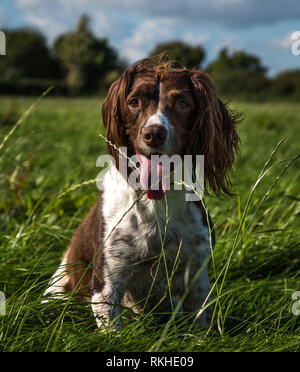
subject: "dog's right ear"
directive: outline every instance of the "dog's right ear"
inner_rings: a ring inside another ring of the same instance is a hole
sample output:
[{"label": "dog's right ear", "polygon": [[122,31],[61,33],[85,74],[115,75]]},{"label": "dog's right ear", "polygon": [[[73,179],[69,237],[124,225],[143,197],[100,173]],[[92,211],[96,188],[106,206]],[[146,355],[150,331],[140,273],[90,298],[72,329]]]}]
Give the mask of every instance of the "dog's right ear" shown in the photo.
[{"label": "dog's right ear", "polygon": [[124,95],[125,96],[123,76],[122,76],[111,85],[109,89],[108,94],[103,103],[102,110],[103,123],[106,130],[106,135],[108,152],[115,158],[116,162],[118,162],[118,157],[119,153],[117,148],[127,146],[127,138],[125,132],[125,127],[123,121],[124,113],[122,116],[122,106],[121,101]]},{"label": "dog's right ear", "polygon": [[102,110],[103,123],[106,130],[106,137],[108,144],[108,151],[115,159],[117,165],[118,163],[119,154],[118,147],[128,147],[129,143],[129,140],[126,134],[126,129],[124,124],[126,119],[126,99],[128,95],[136,74],[147,67],[151,61],[150,59],[142,59],[131,66],[123,73],[121,77],[110,86],[107,96],[103,103]]}]

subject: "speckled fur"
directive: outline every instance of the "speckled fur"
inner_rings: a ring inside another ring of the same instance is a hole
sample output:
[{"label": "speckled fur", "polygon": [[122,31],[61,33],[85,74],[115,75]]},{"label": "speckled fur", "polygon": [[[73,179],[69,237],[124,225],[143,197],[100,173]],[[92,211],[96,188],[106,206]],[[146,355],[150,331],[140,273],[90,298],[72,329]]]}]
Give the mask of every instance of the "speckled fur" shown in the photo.
[{"label": "speckled fur", "polygon": [[[135,311],[148,310],[162,301],[158,309],[163,307],[169,301],[168,282],[166,271],[167,265],[168,277],[172,277],[171,291],[172,296],[180,298],[184,293],[186,286],[191,284],[193,278],[201,267],[205,263],[211,252],[209,231],[202,212],[194,203],[185,201],[185,190],[179,191],[170,191],[166,194],[167,198],[167,211],[165,200],[157,201],[151,201],[144,196],[139,199],[138,195],[127,183],[113,165],[104,177],[103,190],[103,218],[105,225],[103,249],[104,287],[98,292],[94,287],[92,297],[92,307],[99,326],[114,319],[116,328],[121,328],[120,304],[127,306],[139,305],[134,307]],[[210,289],[207,264],[185,299],[183,307],[186,313],[199,311],[208,296]],[[210,313],[209,309],[201,315],[198,321],[200,325],[207,327],[210,321]],[[168,216],[168,222],[166,227],[166,216]],[[161,258],[158,268],[160,254]]]}]

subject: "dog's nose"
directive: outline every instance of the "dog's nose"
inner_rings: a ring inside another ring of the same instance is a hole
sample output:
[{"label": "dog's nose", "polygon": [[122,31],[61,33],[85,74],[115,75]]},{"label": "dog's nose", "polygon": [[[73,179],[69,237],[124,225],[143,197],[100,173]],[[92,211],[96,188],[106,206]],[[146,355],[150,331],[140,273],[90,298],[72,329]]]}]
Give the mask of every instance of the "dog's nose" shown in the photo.
[{"label": "dog's nose", "polygon": [[167,131],[164,126],[163,126],[159,124],[153,124],[145,127],[142,132],[142,137],[144,142],[149,146],[153,148],[157,148],[161,146],[165,143],[167,136]]}]

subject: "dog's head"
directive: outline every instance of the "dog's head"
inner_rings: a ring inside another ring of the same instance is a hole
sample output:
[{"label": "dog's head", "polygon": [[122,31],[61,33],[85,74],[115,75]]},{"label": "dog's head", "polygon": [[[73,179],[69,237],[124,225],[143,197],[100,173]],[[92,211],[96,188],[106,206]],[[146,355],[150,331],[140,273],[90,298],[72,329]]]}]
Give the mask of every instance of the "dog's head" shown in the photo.
[{"label": "dog's head", "polygon": [[148,169],[151,155],[204,155],[205,182],[206,190],[210,189],[214,194],[229,193],[230,180],[228,174],[232,166],[238,146],[239,139],[236,130],[236,126],[238,119],[217,96],[215,88],[209,76],[204,72],[199,70],[177,69],[172,68],[166,63],[154,63],[148,59],[144,59],[129,67],[118,80],[112,84],[103,105],[103,119],[109,151],[117,161],[119,155],[118,147],[128,147],[128,156],[137,155],[142,168]]}]

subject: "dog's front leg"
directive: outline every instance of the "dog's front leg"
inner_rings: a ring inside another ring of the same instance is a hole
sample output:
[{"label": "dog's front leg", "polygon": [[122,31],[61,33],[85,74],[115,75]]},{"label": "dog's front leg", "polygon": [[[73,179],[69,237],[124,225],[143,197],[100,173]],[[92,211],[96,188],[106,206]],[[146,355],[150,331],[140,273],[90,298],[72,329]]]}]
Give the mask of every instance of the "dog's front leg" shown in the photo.
[{"label": "dog's front leg", "polygon": [[121,314],[120,305],[122,299],[122,295],[119,289],[112,285],[111,281],[106,281],[103,288],[101,292],[93,292],[91,302],[92,300],[92,308],[98,327],[104,330],[108,327],[112,330],[122,330]]},{"label": "dog's front leg", "polygon": [[93,276],[92,293],[91,299],[92,303],[92,309],[94,313],[98,327],[104,329],[108,327],[112,330],[122,330],[121,313],[121,309],[120,305],[122,301],[127,281],[126,275],[123,270],[120,270],[120,267],[110,267],[113,265],[106,265],[100,278],[101,285],[99,285],[99,276],[96,268]]}]

